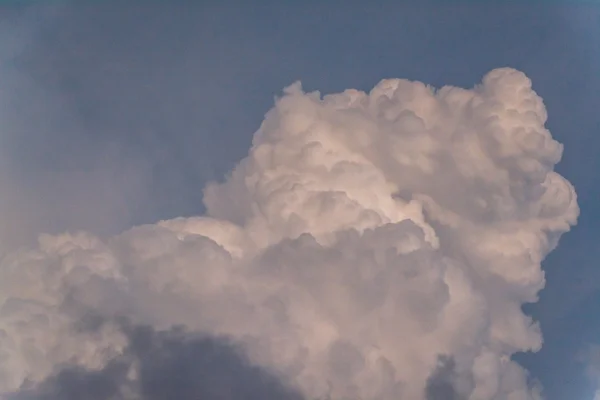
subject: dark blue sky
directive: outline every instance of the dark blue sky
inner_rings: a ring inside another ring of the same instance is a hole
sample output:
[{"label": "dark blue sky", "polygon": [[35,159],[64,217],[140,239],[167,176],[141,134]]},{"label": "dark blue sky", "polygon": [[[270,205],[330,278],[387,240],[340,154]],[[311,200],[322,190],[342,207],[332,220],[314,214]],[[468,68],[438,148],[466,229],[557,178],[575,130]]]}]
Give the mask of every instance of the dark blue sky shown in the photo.
[{"label": "dark blue sky", "polygon": [[548,399],[592,398],[577,355],[590,343],[600,342],[600,324],[595,306],[600,303],[599,234],[600,194],[600,3],[532,2],[398,2],[322,2],[251,2],[216,6],[217,2],[123,2],[113,1],[77,3],[73,2],[49,6],[0,6],[0,63],[1,177],[11,185],[10,195],[0,201],[0,208],[28,221],[20,234],[24,239],[35,232],[82,228],[109,234],[136,223],[201,212],[202,188],[207,179],[219,179],[247,152],[253,133],[283,87],[299,79],[306,89],[327,93],[352,87],[367,90],[384,77],[417,79],[436,86],[449,84],[472,87],[492,68],[510,66],[522,70],[533,80],[534,88],[544,99],[549,113],[548,129],[565,147],[563,160],[557,170],[575,184],[582,212],[578,226],[566,236],[545,263],[548,283],[539,303],[529,309],[541,322],[546,343],[540,353],[523,357],[522,361],[544,384]]}]

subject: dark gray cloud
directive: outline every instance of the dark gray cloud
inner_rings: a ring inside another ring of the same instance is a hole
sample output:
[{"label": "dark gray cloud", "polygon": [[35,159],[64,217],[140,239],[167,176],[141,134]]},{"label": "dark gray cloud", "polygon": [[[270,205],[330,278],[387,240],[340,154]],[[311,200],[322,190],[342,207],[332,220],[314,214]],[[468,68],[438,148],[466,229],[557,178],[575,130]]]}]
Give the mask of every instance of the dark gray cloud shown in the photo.
[{"label": "dark gray cloud", "polygon": [[[7,396],[11,400],[123,400],[127,399],[160,400],[184,400],[207,399],[240,400],[301,400],[302,396],[284,383],[275,375],[250,363],[238,346],[226,339],[191,333],[182,328],[176,328],[166,331],[158,331],[146,326],[129,326],[125,324],[124,329],[131,342],[123,355],[113,360],[100,370],[93,371],[74,366],[64,366],[43,382],[33,386],[25,384],[20,392]],[[130,371],[133,366],[138,367],[138,379],[130,379]]]},{"label": "dark gray cloud", "polygon": [[456,378],[455,373],[455,362],[452,357],[444,356],[439,356],[438,361],[438,366],[431,376],[428,378],[426,389],[426,400],[465,400],[457,392],[455,388],[455,382]]},{"label": "dark gray cloud", "polygon": [[98,371],[91,371],[76,367],[66,367],[55,375],[35,387],[30,387],[24,388],[21,392],[7,396],[11,400],[97,400],[120,399],[124,398],[122,391],[128,383],[126,377],[129,366],[126,362],[115,361],[110,363],[104,368]]}]

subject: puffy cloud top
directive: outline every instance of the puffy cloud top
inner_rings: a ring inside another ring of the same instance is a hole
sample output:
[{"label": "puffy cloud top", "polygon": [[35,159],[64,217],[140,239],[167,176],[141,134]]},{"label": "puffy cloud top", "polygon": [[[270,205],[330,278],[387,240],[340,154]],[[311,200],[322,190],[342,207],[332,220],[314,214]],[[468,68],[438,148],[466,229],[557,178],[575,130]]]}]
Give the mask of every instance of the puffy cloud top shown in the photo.
[{"label": "puffy cloud top", "polygon": [[160,329],[183,324],[190,330],[235,340],[254,363],[275,372],[307,398],[327,398],[429,400],[443,398],[527,400],[539,398],[539,388],[529,385],[526,372],[509,357],[516,352],[540,349],[542,338],[538,326],[520,310],[523,303],[535,301],[545,279],[540,263],[579,216],[574,187],[552,169],[561,157],[562,147],[544,126],[547,116],[543,102],[532,89],[530,80],[520,71],[504,68],[491,71],[472,91],[449,86],[437,90],[422,83],[399,79],[383,80],[368,93],[352,89],[322,97],[318,92],[304,93],[299,82],[285,89],[255,135],[251,150],[225,181],[205,188],[206,215],[137,227],[105,241],[86,233],[41,236],[38,248],[21,250],[3,258],[0,270],[0,388],[5,392],[18,390],[24,382],[41,382],[66,363],[93,370],[103,368],[126,349],[130,340],[115,323],[105,323],[88,330],[90,316],[108,319],[121,316]]}]

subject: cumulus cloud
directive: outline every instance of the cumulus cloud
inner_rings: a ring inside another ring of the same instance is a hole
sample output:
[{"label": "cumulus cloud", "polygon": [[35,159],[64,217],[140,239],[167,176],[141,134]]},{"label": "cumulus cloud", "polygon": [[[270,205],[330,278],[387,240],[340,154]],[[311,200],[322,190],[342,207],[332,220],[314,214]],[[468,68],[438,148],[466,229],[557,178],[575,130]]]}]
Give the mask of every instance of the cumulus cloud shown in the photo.
[{"label": "cumulus cloud", "polygon": [[537,351],[543,343],[538,325],[520,309],[524,303],[536,301],[545,279],[540,263],[576,221],[579,212],[573,187],[552,169],[561,158],[562,148],[545,128],[546,110],[525,74],[507,67],[489,72],[481,84],[469,90],[454,87],[432,88],[422,83],[398,79],[383,80],[368,93],[350,89],[337,94],[304,93],[299,83],[287,87],[254,136],[252,148],[224,182],[205,187],[205,216],[175,219],[137,227],[104,241],[86,232],[40,237],[39,247],[20,250],[4,257],[0,270],[0,355],[0,388],[6,393],[55,379],[64,364],[103,376],[132,345],[131,338],[115,323],[99,323],[122,317],[159,331],[181,324],[189,331],[233,340],[251,364],[277,373],[283,384],[310,398],[391,400],[460,399],[539,399],[541,393],[511,356],[518,351]]}]

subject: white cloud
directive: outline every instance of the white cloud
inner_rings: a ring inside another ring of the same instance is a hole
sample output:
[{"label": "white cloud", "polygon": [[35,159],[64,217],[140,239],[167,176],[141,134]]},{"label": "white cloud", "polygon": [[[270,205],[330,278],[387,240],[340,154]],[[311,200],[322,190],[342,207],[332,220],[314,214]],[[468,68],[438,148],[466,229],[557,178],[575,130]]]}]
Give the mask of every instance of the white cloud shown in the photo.
[{"label": "white cloud", "polygon": [[[97,369],[126,345],[126,336],[108,325],[92,333],[72,326],[91,312],[105,317],[121,315],[162,328],[181,323],[194,330],[231,337],[243,344],[252,361],[280,372],[310,398],[329,394],[332,398],[415,399],[435,398],[428,389],[444,370],[443,383],[458,396],[472,400],[539,398],[539,390],[527,384],[527,373],[509,358],[514,352],[540,349],[542,338],[538,326],[520,310],[523,303],[535,301],[545,279],[540,263],[579,216],[574,188],[552,169],[561,157],[562,148],[544,127],[546,112],[529,79],[520,72],[506,68],[491,71],[472,91],[448,86],[437,91],[421,83],[397,79],[383,80],[368,94],[353,89],[321,98],[319,93],[304,93],[298,83],[289,87],[268,114],[254,138],[253,147],[224,183],[209,185],[205,191],[206,216],[137,227],[104,242],[86,233],[42,237],[38,248],[20,251],[5,258],[0,269],[1,390],[15,390],[24,379],[41,381],[60,363],[71,362]],[[451,369],[439,365],[442,356],[452,360]]]}]

